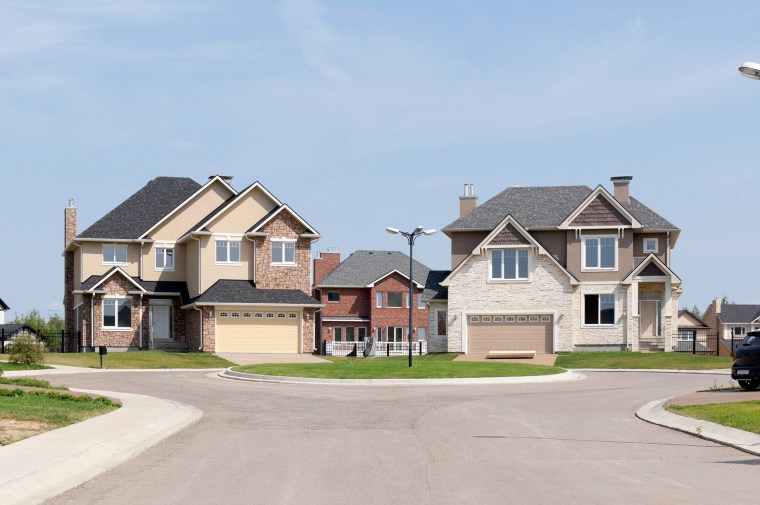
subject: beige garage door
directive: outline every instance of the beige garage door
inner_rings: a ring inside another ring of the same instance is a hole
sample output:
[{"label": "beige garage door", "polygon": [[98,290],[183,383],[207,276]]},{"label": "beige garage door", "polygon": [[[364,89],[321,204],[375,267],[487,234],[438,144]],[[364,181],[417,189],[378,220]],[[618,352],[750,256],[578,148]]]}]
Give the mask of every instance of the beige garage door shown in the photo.
[{"label": "beige garage door", "polygon": [[258,311],[230,309],[217,310],[216,325],[216,352],[282,353],[299,353],[300,312],[271,310]]},{"label": "beige garage door", "polygon": [[478,316],[468,316],[467,329],[467,352],[475,354],[487,353],[491,351],[522,351],[533,350],[540,353],[552,353],[552,316],[483,316]]}]

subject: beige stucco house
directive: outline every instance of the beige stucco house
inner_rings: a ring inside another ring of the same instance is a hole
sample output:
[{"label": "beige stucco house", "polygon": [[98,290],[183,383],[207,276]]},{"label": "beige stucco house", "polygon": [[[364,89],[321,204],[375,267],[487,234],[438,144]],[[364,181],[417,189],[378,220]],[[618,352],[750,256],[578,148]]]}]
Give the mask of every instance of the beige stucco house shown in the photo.
[{"label": "beige stucco house", "polygon": [[293,210],[256,182],[239,192],[230,185],[230,177],[214,175],[203,186],[189,178],[157,177],[78,235],[74,202],[65,209],[65,311],[67,332],[80,332],[84,349],[105,346],[115,349],[184,349],[215,352],[312,352],[314,347],[314,312],[322,305],[310,296],[311,243],[321,235]]},{"label": "beige stucco house", "polygon": [[612,177],[614,194],[600,185],[595,190],[585,186],[509,187],[480,206],[469,185],[460,199],[460,217],[441,230],[451,239],[451,272],[441,283],[443,290],[431,292],[429,326],[431,352],[485,353],[496,350],[533,350],[540,352],[595,350],[672,350],[672,339],[676,333],[681,280],[671,269],[671,251],[675,246],[681,230],[629,194],[630,176]]}]

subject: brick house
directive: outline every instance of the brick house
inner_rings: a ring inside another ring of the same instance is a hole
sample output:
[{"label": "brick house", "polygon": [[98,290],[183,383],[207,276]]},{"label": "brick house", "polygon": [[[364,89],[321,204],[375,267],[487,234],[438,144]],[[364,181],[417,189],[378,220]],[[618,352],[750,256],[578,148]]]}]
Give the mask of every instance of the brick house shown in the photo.
[{"label": "brick house", "polygon": [[409,256],[397,251],[374,251],[362,250],[353,253],[341,263],[340,252],[323,252],[314,262],[314,297],[324,305],[318,320],[318,341],[333,342],[363,342],[368,335],[381,342],[407,342],[408,334],[410,302],[413,310],[413,342],[427,341],[428,302],[441,287],[436,284],[444,277],[415,260],[413,267],[414,291],[409,299]]},{"label": "brick house", "polygon": [[67,332],[81,332],[81,345],[88,350],[100,345],[116,349],[184,349],[214,352],[312,352],[314,348],[314,313],[321,305],[310,296],[311,243],[321,237],[314,228],[257,182],[238,192],[230,184],[231,177],[215,175],[202,185],[188,178],[157,177],[78,235],[75,208],[72,201],[65,211],[65,316]]},{"label": "brick house", "polygon": [[631,176],[612,177],[614,195],[600,185],[595,190],[586,186],[510,187],[479,206],[469,184],[460,200],[460,217],[441,230],[451,239],[451,273],[440,284],[447,289],[446,300],[432,301],[429,321],[430,349],[434,352],[486,353],[492,350],[531,350],[548,353],[560,351],[650,350],[671,351],[673,339],[677,338],[678,302],[681,280],[671,269],[671,253],[681,232],[678,228],[629,194]]}]

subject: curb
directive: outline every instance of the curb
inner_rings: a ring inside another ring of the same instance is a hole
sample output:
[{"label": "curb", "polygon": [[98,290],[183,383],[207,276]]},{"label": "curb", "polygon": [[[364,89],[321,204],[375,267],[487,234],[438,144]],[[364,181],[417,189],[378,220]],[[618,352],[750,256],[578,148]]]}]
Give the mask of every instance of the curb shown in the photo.
[{"label": "curb", "polygon": [[637,418],[652,424],[664,427],[734,448],[753,455],[760,456],[760,435],[706,421],[678,415],[665,410],[664,405],[675,397],[671,397],[650,402],[640,408],[635,414]]},{"label": "curb", "polygon": [[730,375],[731,373],[730,369],[698,370],[684,370],[662,369],[602,369],[580,368],[570,368],[569,370],[576,372],[624,372],[629,373],[633,372],[640,373],[658,373],[681,374],[693,374],[716,375]]},{"label": "curb", "polygon": [[70,391],[94,394],[120,399],[122,407],[113,412],[62,428],[44,433],[0,448],[0,504],[15,505],[40,503],[81,484],[104,472],[122,464],[174,434],[197,422],[204,415],[199,409],[185,404],[144,395],[117,392],[76,389]]},{"label": "curb", "polygon": [[559,374],[539,376],[503,377],[428,379],[341,379],[309,378],[252,374],[237,372],[227,369],[217,375],[223,379],[259,382],[296,384],[344,385],[385,386],[391,385],[396,386],[403,385],[407,386],[418,385],[456,385],[479,384],[519,384],[569,381],[586,379],[585,375],[569,371]]},{"label": "curb", "polygon": [[68,374],[91,373],[119,373],[123,372],[134,373],[142,373],[191,372],[196,371],[217,372],[225,369],[223,368],[188,368],[190,369],[178,368],[150,369],[124,369],[106,368],[102,369],[98,368],[77,367],[73,367],[61,365],[49,365],[54,368],[33,370],[25,370],[5,371],[3,376],[10,378],[15,378],[31,376],[59,375]]}]

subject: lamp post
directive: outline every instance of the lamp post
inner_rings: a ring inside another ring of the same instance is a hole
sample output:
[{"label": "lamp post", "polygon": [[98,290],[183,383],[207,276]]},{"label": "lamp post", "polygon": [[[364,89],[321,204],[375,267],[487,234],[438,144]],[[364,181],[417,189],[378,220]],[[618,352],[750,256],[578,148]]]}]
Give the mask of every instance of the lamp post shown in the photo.
[{"label": "lamp post", "polygon": [[413,245],[417,238],[422,235],[431,235],[435,233],[435,229],[424,230],[422,226],[418,226],[411,232],[405,232],[395,228],[389,227],[385,230],[391,234],[399,234],[407,238],[409,246],[409,257],[410,261],[409,270],[409,296],[408,300],[409,310],[408,341],[409,346],[408,363],[409,368],[413,366],[412,349],[413,319]]},{"label": "lamp post", "polygon": [[753,62],[746,62],[738,67],[739,72],[745,77],[757,80],[760,79],[760,64]]}]

